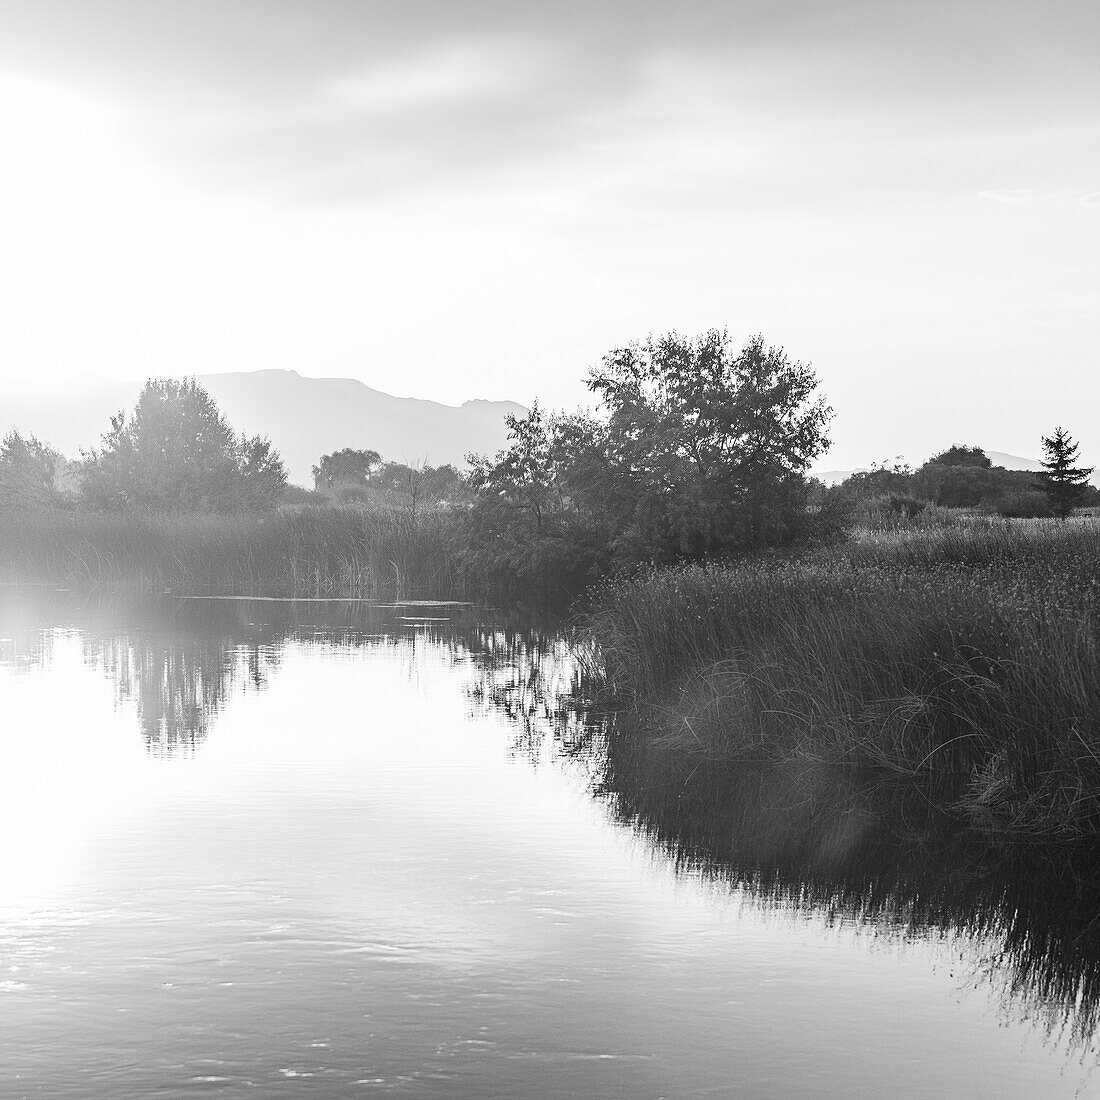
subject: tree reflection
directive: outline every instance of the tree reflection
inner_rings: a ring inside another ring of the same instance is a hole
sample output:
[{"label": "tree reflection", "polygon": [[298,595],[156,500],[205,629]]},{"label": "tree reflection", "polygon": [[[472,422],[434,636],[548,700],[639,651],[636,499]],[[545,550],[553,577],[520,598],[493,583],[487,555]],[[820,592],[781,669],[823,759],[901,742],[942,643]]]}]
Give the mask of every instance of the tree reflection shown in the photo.
[{"label": "tree reflection", "polygon": [[536,766],[549,746],[554,757],[585,758],[603,719],[590,704],[591,691],[583,660],[579,659],[577,644],[551,619],[533,625],[530,616],[513,615],[488,621],[472,620],[458,635],[462,651],[472,662],[476,674],[468,692],[474,711],[489,711],[503,716],[512,730],[512,753],[526,757]]},{"label": "tree reflection", "polygon": [[135,702],[141,734],[150,751],[162,755],[196,748],[207,736],[212,721],[235,691],[247,688],[261,690],[280,661],[279,641],[239,643],[231,639],[172,640],[139,635],[103,638],[94,644],[92,658],[113,681],[118,699]]}]

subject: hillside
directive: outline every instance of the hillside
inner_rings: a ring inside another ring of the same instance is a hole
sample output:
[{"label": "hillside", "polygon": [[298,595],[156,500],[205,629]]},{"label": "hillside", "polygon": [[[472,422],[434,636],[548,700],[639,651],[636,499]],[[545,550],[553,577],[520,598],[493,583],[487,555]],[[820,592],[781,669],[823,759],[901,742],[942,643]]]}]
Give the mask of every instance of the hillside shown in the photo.
[{"label": "hillside", "polygon": [[[371,388],[355,379],[305,377],[293,371],[264,370],[197,376],[238,431],[269,436],[283,458],[293,483],[311,484],[310,468],[322,454],[345,447],[372,448],[388,460],[461,464],[469,451],[496,453],[506,438],[504,415],[525,413],[524,407],[513,402],[470,400],[457,407],[426,400],[396,397]],[[34,434],[71,456],[98,443],[114,413],[132,408],[142,384],[87,377],[64,388],[0,384],[0,435],[15,427],[25,434]]]}]

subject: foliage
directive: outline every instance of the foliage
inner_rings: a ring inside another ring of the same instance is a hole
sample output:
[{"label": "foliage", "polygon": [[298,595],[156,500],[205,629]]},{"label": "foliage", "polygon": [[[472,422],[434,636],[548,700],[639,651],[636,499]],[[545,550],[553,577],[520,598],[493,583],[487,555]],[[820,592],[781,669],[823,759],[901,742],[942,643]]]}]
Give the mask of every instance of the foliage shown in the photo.
[{"label": "foliage", "polygon": [[330,489],[342,484],[351,485],[368,485],[372,472],[381,465],[381,457],[377,451],[345,448],[335,452],[323,455],[311,470],[316,490]]},{"label": "foliage", "polygon": [[409,464],[389,461],[383,463],[371,479],[370,490],[374,499],[382,499],[406,509],[415,514],[423,508],[466,501],[469,495],[465,478],[451,463],[436,467],[426,464]]},{"label": "foliage", "polygon": [[1058,425],[1053,435],[1042,438],[1044,456],[1042,463],[1044,470],[1039,476],[1056,515],[1063,520],[1067,518],[1073,508],[1083,497],[1089,475],[1093,472],[1093,468],[1082,468],[1074,465],[1079,446],[1062,427]]},{"label": "foliage", "polygon": [[[867,516],[886,514],[884,501],[904,498],[926,502],[942,509],[976,508],[1010,517],[1038,517],[1052,515],[1049,506],[1044,506],[1034,495],[1039,487],[1034,473],[994,466],[981,448],[975,446],[955,445],[931,457],[916,472],[904,465],[883,463],[849,476],[836,488],[841,499],[848,504],[855,522],[868,523]],[[1082,504],[1100,500],[1100,490],[1085,484],[1075,502]],[[909,508],[909,518],[914,518],[916,510]]]},{"label": "foliage", "polygon": [[889,464],[885,462],[873,464],[870,470],[854,472],[838,486],[843,497],[850,499],[858,499],[886,494],[897,495],[908,495],[912,492],[913,472],[909,466],[895,461]]},{"label": "foliage", "polygon": [[738,352],[733,351],[727,331],[712,330],[694,339],[674,333],[611,351],[587,381],[607,416],[594,442],[603,461],[591,467],[603,474],[592,487],[615,528],[615,556],[626,561],[697,559],[793,541],[805,510],[803,475],[810,462],[828,447],[825,429],[833,413],[822,398],[813,398],[818,380],[810,367],[793,361],[756,335]]},{"label": "foliage", "polygon": [[465,566],[472,574],[525,586],[538,586],[545,595],[550,589],[577,591],[602,573],[608,564],[607,534],[597,517],[582,510],[581,495],[575,490],[584,471],[584,459],[578,440],[584,430],[578,418],[545,413],[536,400],[525,417],[507,415],[508,441],[494,459],[470,454],[469,485],[476,497],[467,522],[462,557]]},{"label": "foliage", "polygon": [[547,576],[549,571],[591,577],[614,565],[710,558],[788,543],[811,530],[805,469],[829,445],[824,433],[832,411],[814,393],[818,381],[811,370],[755,337],[736,353],[725,331],[712,330],[693,340],[675,333],[611,351],[590,374],[587,385],[599,399],[599,414],[549,415],[536,404],[527,417],[510,417],[508,446],[493,459],[471,456],[471,484],[477,495],[472,517],[472,553],[492,555],[528,576]]},{"label": "foliage", "polygon": [[67,464],[57,450],[33,436],[25,437],[13,429],[4,438],[0,446],[0,507],[9,508],[50,507],[59,504],[63,498],[61,482]]},{"label": "foliage", "polygon": [[437,467],[425,464],[408,464],[392,461],[383,461],[377,451],[345,449],[325,455],[312,470],[317,490],[342,505],[363,505],[380,504],[401,507],[415,514],[423,508],[462,501],[469,497],[464,476],[450,463]]},{"label": "foliage", "polygon": [[236,436],[212,398],[195,380],[152,379],[147,382],[129,419],[123,411],[113,418],[101,449],[87,456],[83,472],[83,499],[99,508],[173,513],[250,511],[270,508],[278,501],[287,482],[281,459],[266,438]]},{"label": "foliage", "polygon": [[980,447],[956,444],[928,459],[928,463],[950,467],[973,467],[981,469],[988,469],[992,467],[992,462]]},{"label": "foliage", "polygon": [[1031,488],[1008,493],[997,500],[995,507],[998,514],[1006,518],[1030,519],[1035,518],[1049,518],[1055,515],[1049,496],[1040,489]]}]

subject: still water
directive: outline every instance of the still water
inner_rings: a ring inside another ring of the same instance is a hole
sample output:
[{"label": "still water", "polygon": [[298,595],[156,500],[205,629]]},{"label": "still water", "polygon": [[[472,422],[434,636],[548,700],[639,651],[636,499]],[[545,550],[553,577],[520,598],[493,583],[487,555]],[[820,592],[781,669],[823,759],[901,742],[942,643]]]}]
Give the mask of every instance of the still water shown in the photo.
[{"label": "still water", "polygon": [[761,775],[647,755],[579,705],[583,692],[562,637],[511,616],[468,607],[165,599],[109,605],[7,591],[0,607],[0,1096],[363,1095],[494,1097],[1100,1096],[1095,1046],[1097,892],[1068,855],[1009,854],[957,834],[916,795],[813,771]]}]

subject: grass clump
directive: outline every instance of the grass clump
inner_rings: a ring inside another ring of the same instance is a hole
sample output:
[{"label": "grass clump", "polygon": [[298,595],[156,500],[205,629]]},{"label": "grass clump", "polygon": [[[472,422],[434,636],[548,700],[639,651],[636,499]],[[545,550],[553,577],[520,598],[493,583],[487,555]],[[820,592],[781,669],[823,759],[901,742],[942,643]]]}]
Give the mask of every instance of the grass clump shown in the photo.
[{"label": "grass clump", "polygon": [[663,569],[609,582],[598,595],[586,622],[597,644],[598,672],[606,691],[636,708],[650,734],[691,754],[714,760],[821,760],[947,779],[955,803],[972,821],[1023,833],[1069,835],[1100,832],[1100,660],[1097,653],[1100,534],[1094,526],[989,524],[868,537],[796,559]]}]

